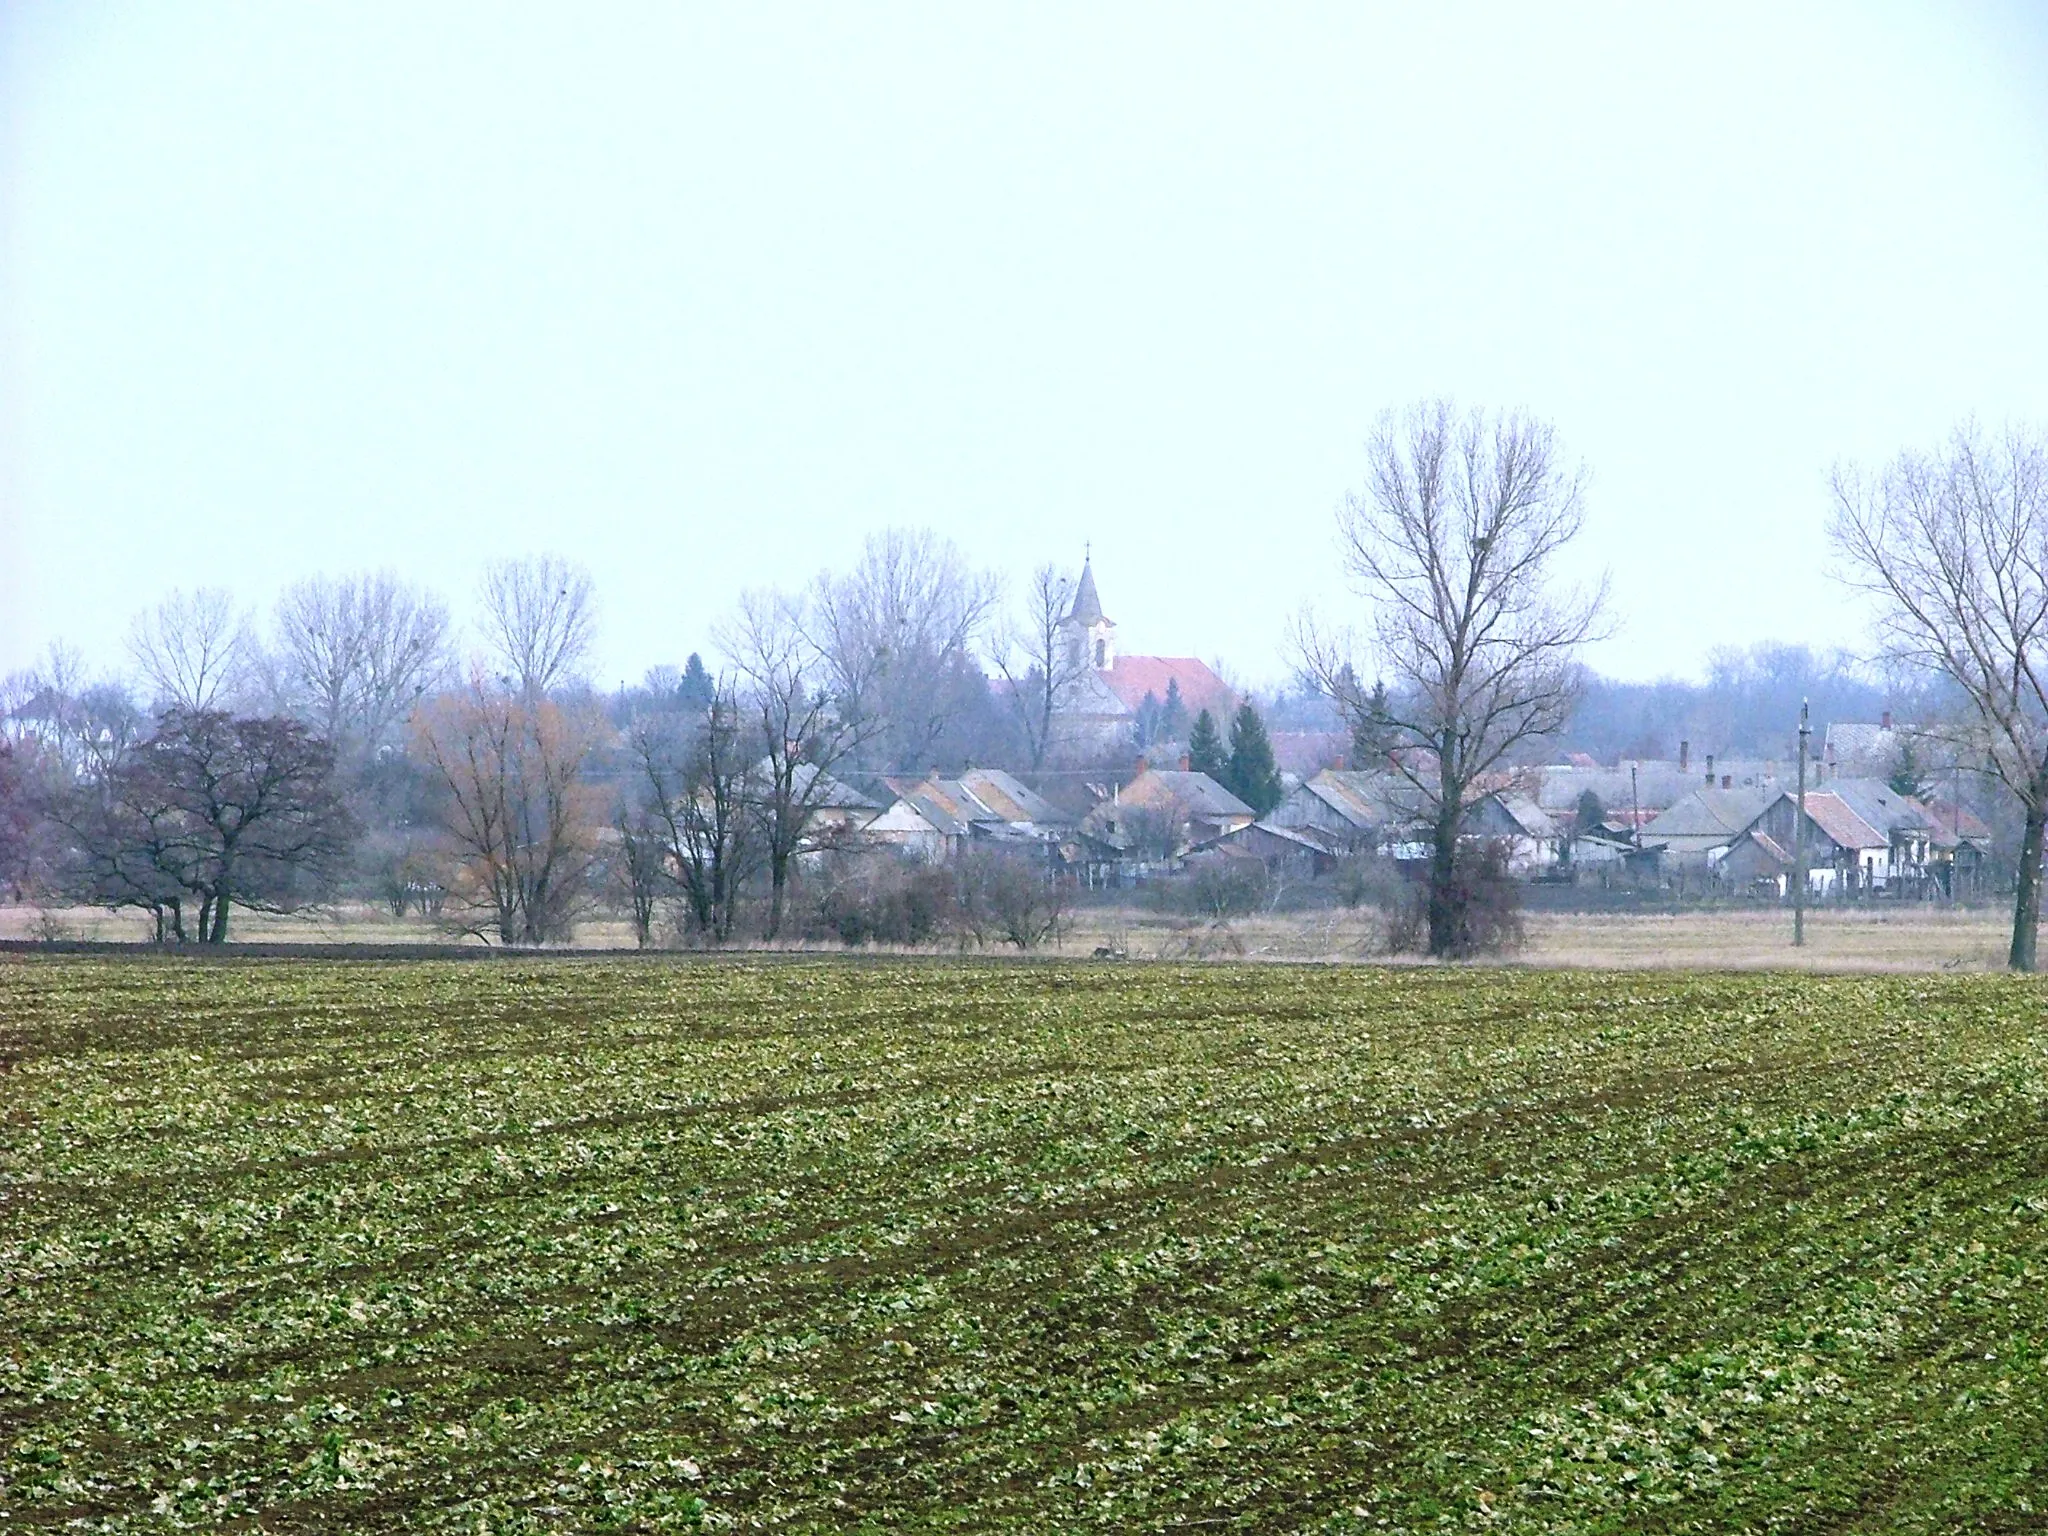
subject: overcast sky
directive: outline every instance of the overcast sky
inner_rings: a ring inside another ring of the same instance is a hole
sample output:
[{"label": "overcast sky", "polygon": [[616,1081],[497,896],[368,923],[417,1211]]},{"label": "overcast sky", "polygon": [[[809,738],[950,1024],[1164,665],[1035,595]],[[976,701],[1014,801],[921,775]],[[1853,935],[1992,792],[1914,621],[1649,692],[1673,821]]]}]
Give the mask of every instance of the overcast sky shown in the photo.
[{"label": "overcast sky", "polygon": [[0,673],[62,636],[111,664],[130,615],[173,585],[227,584],[261,608],[295,575],[391,564],[465,606],[485,558],[555,547],[591,566],[604,604],[603,683],[701,648],[735,592],[850,561],[866,531],[929,524],[1014,582],[1046,558],[1077,565],[1087,540],[1125,649],[1223,658],[1246,680],[1280,676],[1285,622],[1306,600],[1338,608],[1332,521],[1377,412],[1435,393],[1544,415],[1592,472],[1585,566],[1611,568],[1622,630],[1591,659],[1616,676],[1694,675],[1709,647],[1770,637],[1855,644],[1861,620],[1821,575],[1827,466],[1935,440],[1963,415],[2048,423],[2048,7],[2021,3],[1555,7],[835,7],[0,4]]}]

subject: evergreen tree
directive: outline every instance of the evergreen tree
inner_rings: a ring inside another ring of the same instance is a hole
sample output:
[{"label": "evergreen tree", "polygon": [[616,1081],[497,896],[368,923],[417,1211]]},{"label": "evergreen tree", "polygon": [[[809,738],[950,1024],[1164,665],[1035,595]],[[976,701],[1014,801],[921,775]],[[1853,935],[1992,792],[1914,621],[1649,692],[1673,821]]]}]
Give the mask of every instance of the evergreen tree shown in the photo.
[{"label": "evergreen tree", "polygon": [[1189,766],[1192,771],[1206,774],[1221,782],[1227,773],[1228,765],[1223,743],[1214,718],[1205,707],[1195,718],[1188,741]]},{"label": "evergreen tree", "polygon": [[1925,787],[1922,771],[1910,737],[1901,732],[1893,763],[1887,781],[1890,788],[1897,794],[1918,797]]},{"label": "evergreen tree", "polygon": [[1225,769],[1224,785],[1259,816],[1265,816],[1278,805],[1283,794],[1279,773],[1270,741],[1262,721],[1249,701],[1240,706],[1232,725],[1230,757]]},{"label": "evergreen tree", "polygon": [[1189,727],[1188,712],[1176,678],[1169,678],[1168,689],[1160,711],[1156,726],[1156,734],[1160,739],[1172,741],[1180,739]]},{"label": "evergreen tree", "polygon": [[1385,723],[1388,701],[1384,681],[1378,681],[1363,709],[1352,721],[1351,766],[1356,769],[1367,770],[1385,767],[1388,756],[1395,744],[1395,732]]},{"label": "evergreen tree", "polygon": [[1161,727],[1161,715],[1162,707],[1158,698],[1152,691],[1148,690],[1136,710],[1136,730],[1137,746],[1144,748],[1163,738]]},{"label": "evergreen tree", "polygon": [[1606,818],[1606,810],[1598,794],[1589,787],[1580,795],[1575,812],[1575,834],[1584,835],[1602,826]]},{"label": "evergreen tree", "polygon": [[680,702],[689,710],[702,711],[708,708],[714,695],[713,683],[700,655],[693,651],[689,656],[677,691]]}]

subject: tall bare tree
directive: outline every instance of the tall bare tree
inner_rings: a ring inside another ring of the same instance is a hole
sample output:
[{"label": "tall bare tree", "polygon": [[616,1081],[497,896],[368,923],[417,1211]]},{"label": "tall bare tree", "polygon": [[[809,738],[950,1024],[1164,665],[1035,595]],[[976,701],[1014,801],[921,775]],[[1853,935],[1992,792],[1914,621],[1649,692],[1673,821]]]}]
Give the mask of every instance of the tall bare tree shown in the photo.
[{"label": "tall bare tree", "polygon": [[188,592],[177,589],[133,621],[128,641],[129,652],[155,694],[154,703],[190,713],[214,711],[231,703],[251,661],[252,646],[245,617],[238,613],[230,593],[217,587]]},{"label": "tall bare tree", "polygon": [[478,677],[461,690],[431,698],[414,718],[415,748],[432,770],[444,794],[442,825],[462,861],[457,898],[483,919],[471,931],[495,934],[502,944],[536,944],[568,939],[585,896],[602,809],[586,773],[597,738],[597,722],[587,714],[533,695],[491,685]]},{"label": "tall bare tree", "polygon": [[[1364,491],[1347,496],[1339,515],[1342,555],[1357,594],[1373,606],[1366,633],[1378,667],[1355,666],[1352,640],[1303,620],[1298,637],[1307,667],[1356,725],[1378,730],[1395,744],[1394,760],[1433,828],[1428,913],[1428,950],[1441,957],[1459,951],[1467,895],[1458,875],[1458,848],[1468,812],[1517,748],[1566,724],[1579,688],[1577,649],[1598,634],[1605,591],[1575,592],[1559,583],[1556,560],[1583,525],[1583,472],[1562,463],[1551,426],[1519,416],[1459,412],[1445,401],[1382,416],[1368,444],[1369,477]],[[1384,694],[1366,693],[1357,678],[1383,676],[1391,684]]]},{"label": "tall bare tree", "polygon": [[1007,685],[1008,698],[1034,771],[1042,769],[1053,744],[1057,713],[1068,694],[1089,667],[1086,656],[1068,645],[1061,625],[1074,600],[1075,582],[1049,563],[1036,569],[1026,593],[1022,615],[996,652],[996,664]]},{"label": "tall bare tree", "polygon": [[339,750],[371,751],[383,743],[444,671],[449,618],[446,606],[429,592],[403,582],[391,571],[339,577],[313,577],[294,584],[280,598],[274,619],[284,687],[294,709]]},{"label": "tall bare tree", "polygon": [[876,726],[876,717],[848,710],[832,685],[840,675],[811,637],[799,605],[771,592],[744,595],[736,615],[721,634],[721,645],[738,673],[742,698],[759,733],[756,745],[762,754],[749,774],[749,793],[771,886],[767,937],[776,937],[784,920],[788,885],[798,854],[817,843],[822,825],[842,808],[843,788],[831,773],[859,750]]},{"label": "tall bare tree", "polygon": [[1840,466],[1832,477],[1831,538],[1851,582],[1877,598],[1879,634],[1890,657],[1946,674],[1968,700],[1968,729],[1954,734],[1954,746],[1973,758],[1982,753],[1992,774],[2013,793],[2025,813],[2008,964],[2016,972],[2036,969],[2044,831],[2048,826],[2048,437],[2014,427],[1995,439],[1964,426],[1937,453],[1905,452],[1876,475]]},{"label": "tall bare tree", "polygon": [[898,771],[922,770],[948,722],[946,671],[970,651],[996,602],[997,586],[991,577],[971,570],[951,544],[928,530],[898,530],[871,535],[852,571],[818,576],[799,611],[806,638],[825,664],[838,708],[856,725],[877,767]]},{"label": "tall bare tree", "polygon": [[480,593],[482,634],[485,645],[511,685],[528,698],[539,697],[572,680],[589,655],[596,633],[595,589],[587,569],[558,555],[549,554],[495,562],[486,569]]},{"label": "tall bare tree", "polygon": [[732,938],[743,884],[756,863],[756,817],[748,794],[755,765],[742,705],[731,680],[719,680],[704,711],[686,716],[656,713],[634,723],[629,746],[642,779],[643,815],[658,834],[669,876],[684,896],[690,923],[697,933],[720,943]]}]

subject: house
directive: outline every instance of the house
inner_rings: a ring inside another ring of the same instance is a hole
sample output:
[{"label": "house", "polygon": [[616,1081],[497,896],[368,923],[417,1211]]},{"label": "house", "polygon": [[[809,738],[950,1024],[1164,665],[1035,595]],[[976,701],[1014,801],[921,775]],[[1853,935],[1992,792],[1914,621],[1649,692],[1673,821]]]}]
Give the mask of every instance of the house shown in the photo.
[{"label": "house", "polygon": [[1332,768],[1323,770],[1290,791],[1266,819],[1269,825],[1309,832],[1325,845],[1355,851],[1378,851],[1390,843],[1414,840],[1414,828],[1422,821],[1420,791],[1401,775],[1387,770],[1367,771]]},{"label": "house", "polygon": [[893,797],[889,805],[863,829],[864,840],[897,848],[933,864],[955,857],[976,840],[1023,845],[1056,845],[1063,834],[1072,830],[1073,821],[1015,777],[998,769],[969,769],[953,780],[934,776],[923,780],[892,778],[883,780]]},{"label": "house", "polygon": [[[1891,888],[1902,894],[1919,894],[1928,887],[1935,825],[1915,798],[1898,794],[1880,779],[1831,781],[1824,789],[1810,789],[1805,796],[1804,849],[1810,887],[1817,894],[1871,893]],[[1743,847],[1729,878],[1747,881],[1764,877],[1781,857],[1786,870],[1799,849],[1798,801],[1794,793],[1780,791],[1744,830],[1749,846]]]},{"label": "house", "polygon": [[1558,865],[1565,839],[1562,828],[1530,796],[1507,791],[1489,794],[1466,808],[1462,824],[1463,837],[1502,842],[1507,848],[1509,872],[1524,877],[1545,872]]},{"label": "house", "polygon": [[1830,781],[1839,778],[1870,778],[1890,776],[1912,734],[1910,730],[1895,727],[1892,714],[1885,710],[1877,724],[1861,722],[1831,722],[1824,733],[1819,762],[1819,780]]},{"label": "house", "polygon": [[1089,560],[1085,560],[1072,603],[1059,628],[1072,676],[1055,709],[1054,738],[1057,756],[1089,758],[1128,751],[1136,742],[1140,713],[1149,700],[1155,709],[1174,694],[1180,699],[1189,721],[1206,708],[1225,731],[1238,704],[1236,693],[1206,664],[1194,658],[1119,654],[1115,622],[1105,614]]},{"label": "house", "polygon": [[1670,872],[1714,874],[1733,845],[1775,799],[1773,791],[1761,788],[1722,788],[1718,786],[1697,788],[1660,813],[1640,831],[1641,848],[1658,855],[1659,868]]},{"label": "house", "polygon": [[1274,825],[1269,820],[1251,823],[1191,850],[1185,862],[1190,867],[1225,860],[1246,860],[1258,863],[1269,879],[1307,881],[1333,868],[1339,855],[1315,836],[1300,829]]},{"label": "house", "polygon": [[[864,828],[881,810],[879,803],[809,763],[797,763],[791,771],[791,804],[805,804],[809,807],[805,830],[805,840],[818,847],[842,839]],[[753,770],[753,777],[762,784],[772,777],[772,766],[765,757]]]},{"label": "house", "polygon": [[1205,774],[1183,770],[1155,770],[1141,760],[1140,772],[1084,816],[1079,828],[1087,856],[1089,884],[1127,884],[1170,871],[1189,847],[1207,844],[1252,824],[1257,819],[1251,808]]},{"label": "house", "polygon": [[1527,790],[1547,814],[1560,821],[1573,819],[1586,793],[1598,799],[1607,823],[1627,828],[1642,827],[1698,789],[1762,789],[1776,785],[1780,769],[1774,760],[1717,758],[1711,753],[1695,761],[1688,742],[1681,742],[1678,759],[1623,759],[1610,768],[1596,765],[1584,754],[1572,754],[1568,763],[1544,767],[1516,777],[1532,784]]}]

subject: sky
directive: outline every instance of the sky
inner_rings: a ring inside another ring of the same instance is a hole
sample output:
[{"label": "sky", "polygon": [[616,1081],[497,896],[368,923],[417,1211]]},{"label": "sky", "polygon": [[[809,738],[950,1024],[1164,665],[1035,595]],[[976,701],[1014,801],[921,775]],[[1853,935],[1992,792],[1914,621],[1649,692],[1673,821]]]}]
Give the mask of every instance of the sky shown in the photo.
[{"label": "sky", "polygon": [[1124,650],[1221,658],[1245,682],[1283,677],[1289,620],[1306,605],[1355,619],[1335,550],[1335,517],[1379,413],[1431,396],[1543,417],[1589,474],[1586,527],[1567,574],[1611,577],[1617,630],[1588,659],[1614,677],[1697,676],[1709,649],[1770,638],[1856,647],[1865,633],[1857,602],[1826,576],[1827,470],[1935,443],[1962,419],[2048,425],[2048,6],[2024,3],[1660,6],[910,6],[108,5],[0,1],[0,674],[62,637],[114,668],[130,617],[174,587],[229,586],[259,615],[298,576],[390,566],[467,609],[487,559],[557,549],[590,566],[602,601],[601,684],[701,650],[741,589],[800,583],[886,526],[933,527],[1020,593],[1035,565],[1092,558]]}]

